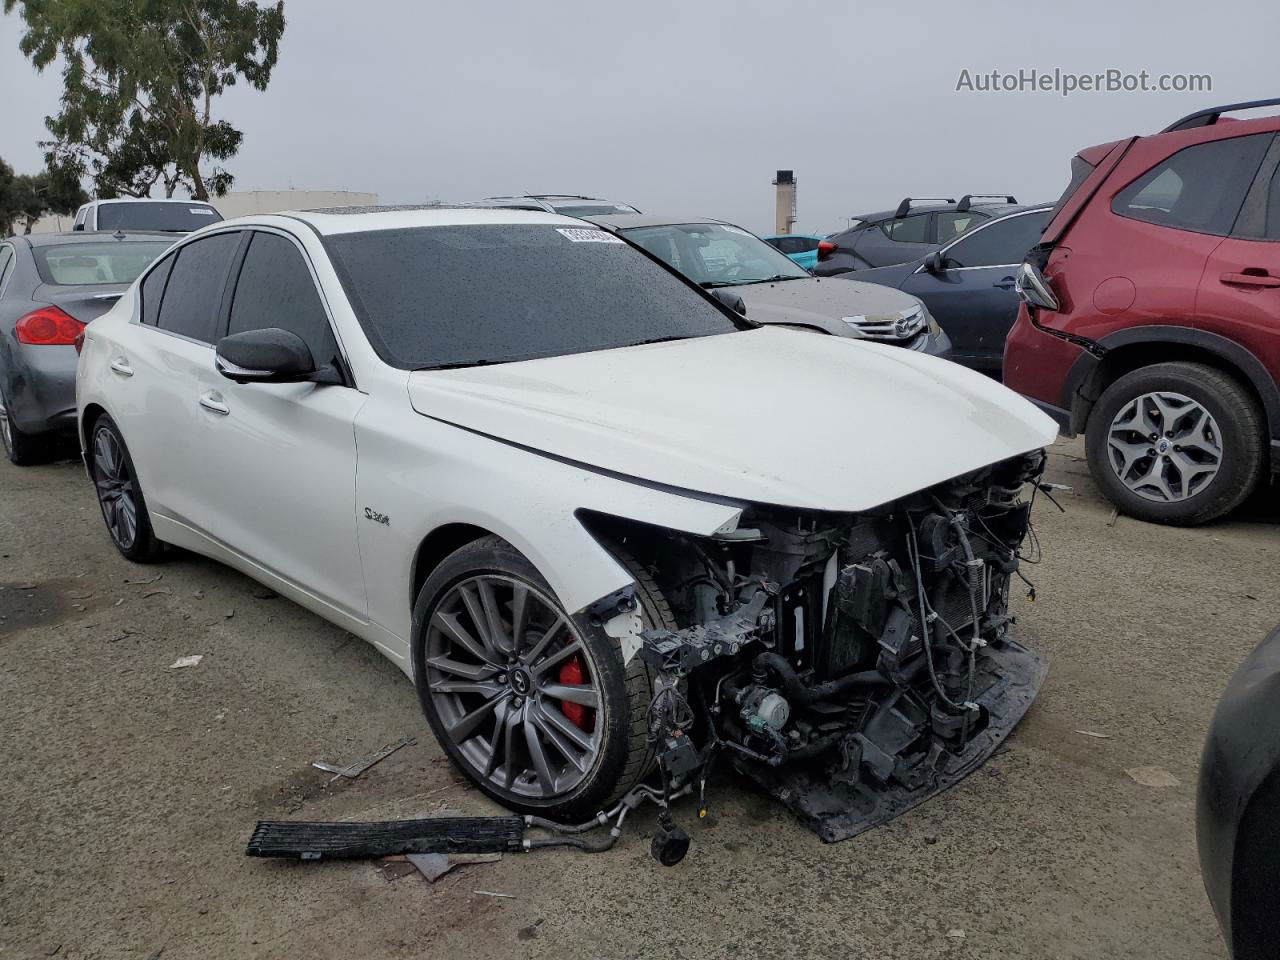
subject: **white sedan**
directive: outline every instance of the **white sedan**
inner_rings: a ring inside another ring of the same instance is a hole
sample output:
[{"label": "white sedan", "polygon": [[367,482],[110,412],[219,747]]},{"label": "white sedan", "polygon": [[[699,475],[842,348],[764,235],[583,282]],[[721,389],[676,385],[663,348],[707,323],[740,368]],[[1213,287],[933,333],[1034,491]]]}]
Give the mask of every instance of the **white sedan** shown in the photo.
[{"label": "white sedan", "polygon": [[1053,422],[997,383],[941,360],[867,342],[755,326],[629,242],[579,221],[539,212],[437,208],[341,208],[219,222],[182,240],[86,331],[78,373],[78,426],[111,540],[131,561],[157,561],[170,543],[219,559],[374,644],[416,683],[427,719],[452,759],[486,792],[514,809],[576,818],[604,809],[649,776],[667,795],[704,777],[717,754],[752,774],[828,838],[850,834],[947,786],[991,752],[1031,702],[1042,668],[1010,635],[1005,603],[1030,514],[1019,493],[1038,478]]}]

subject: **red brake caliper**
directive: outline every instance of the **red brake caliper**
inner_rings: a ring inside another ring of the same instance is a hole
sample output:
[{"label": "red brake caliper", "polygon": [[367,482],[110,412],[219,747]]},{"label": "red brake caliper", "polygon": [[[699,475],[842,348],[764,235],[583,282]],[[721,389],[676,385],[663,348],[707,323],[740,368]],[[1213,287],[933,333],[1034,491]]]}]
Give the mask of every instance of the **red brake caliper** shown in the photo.
[{"label": "red brake caliper", "polygon": [[[594,711],[583,705],[567,701],[561,701],[561,710],[567,719],[582,730],[590,732],[594,726]],[[558,676],[559,682],[563,684],[580,685],[586,683],[586,676],[584,666],[580,657],[575,655],[561,665]]]}]

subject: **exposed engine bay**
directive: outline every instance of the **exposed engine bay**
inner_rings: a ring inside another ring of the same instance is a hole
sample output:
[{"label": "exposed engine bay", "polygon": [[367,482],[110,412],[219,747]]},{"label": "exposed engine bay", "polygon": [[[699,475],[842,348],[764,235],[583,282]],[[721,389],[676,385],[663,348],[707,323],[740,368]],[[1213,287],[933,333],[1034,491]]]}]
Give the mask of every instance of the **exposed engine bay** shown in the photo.
[{"label": "exposed engine bay", "polygon": [[653,676],[654,696],[647,717],[663,791],[702,790],[717,763],[727,761],[779,799],[827,842],[849,838],[906,810],[958,781],[987,759],[1029,708],[1045,675],[1045,663],[1012,638],[1008,602],[1011,578],[1021,576],[1033,497],[1046,460],[1039,450],[975,471],[864,513],[848,515],[749,507],[737,529],[708,538],[630,531],[624,543],[652,572],[682,629],[627,629],[629,597],[608,598],[592,614],[623,641],[624,657],[641,656]]}]

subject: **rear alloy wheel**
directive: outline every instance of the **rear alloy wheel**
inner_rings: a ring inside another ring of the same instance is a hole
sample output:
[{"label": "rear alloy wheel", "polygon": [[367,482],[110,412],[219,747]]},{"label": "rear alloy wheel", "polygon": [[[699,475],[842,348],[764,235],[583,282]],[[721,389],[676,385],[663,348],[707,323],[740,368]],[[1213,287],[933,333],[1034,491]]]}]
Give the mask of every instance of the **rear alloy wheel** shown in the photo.
[{"label": "rear alloy wheel", "polygon": [[503,540],[491,537],[473,542],[448,557],[425,582],[414,611],[414,674],[424,713],[447,754],[485,793],[511,809],[569,820],[589,817],[629,790],[646,770],[652,752],[644,733],[644,709],[652,695],[648,675],[637,659],[624,667],[617,641],[596,626],[578,623],[562,609],[547,583],[527,560]]},{"label": "rear alloy wheel", "polygon": [[114,422],[105,414],[97,420],[92,428],[90,448],[88,454],[89,466],[102,514],[113,543],[125,557],[136,562],[152,562],[161,556],[162,544],[155,538],[131,458]]},{"label": "rear alloy wheel", "polygon": [[1199,524],[1225,514],[1245,499],[1257,484],[1262,468],[1262,421],[1254,400],[1236,380],[1216,369],[1201,364],[1177,362],[1149,366],[1121,377],[1102,394],[1090,417],[1087,433],[1089,467],[1096,481],[1121,510],[1141,519],[1168,524]]}]

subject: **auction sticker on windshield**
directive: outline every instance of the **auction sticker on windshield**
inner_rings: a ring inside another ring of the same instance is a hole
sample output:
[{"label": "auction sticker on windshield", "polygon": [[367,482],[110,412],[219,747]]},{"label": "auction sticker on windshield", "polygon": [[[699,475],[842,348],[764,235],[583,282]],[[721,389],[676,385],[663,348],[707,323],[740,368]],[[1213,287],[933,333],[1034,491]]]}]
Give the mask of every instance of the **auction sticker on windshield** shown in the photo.
[{"label": "auction sticker on windshield", "polygon": [[586,242],[624,244],[622,240],[604,230],[585,228],[557,228],[557,232],[574,242]]}]

